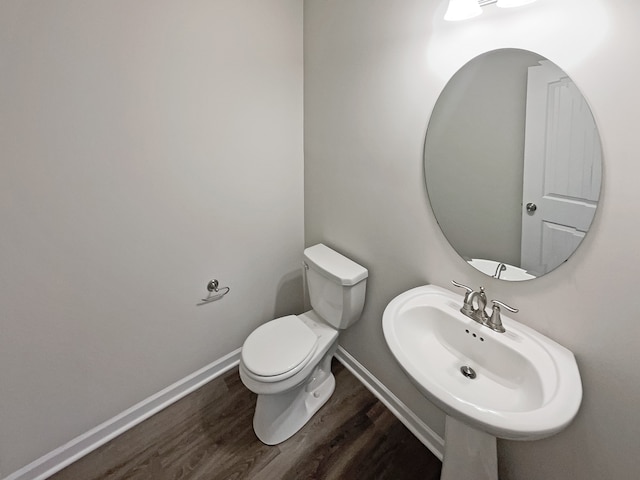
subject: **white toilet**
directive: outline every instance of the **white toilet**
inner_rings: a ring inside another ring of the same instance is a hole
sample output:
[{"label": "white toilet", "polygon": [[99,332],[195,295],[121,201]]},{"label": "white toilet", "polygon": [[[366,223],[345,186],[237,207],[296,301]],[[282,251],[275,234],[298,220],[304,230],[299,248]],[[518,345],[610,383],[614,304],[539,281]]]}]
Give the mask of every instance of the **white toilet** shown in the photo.
[{"label": "white toilet", "polygon": [[359,319],[364,305],[367,269],[322,244],[318,244],[304,250],[304,264],[312,309],[300,315],[291,315],[275,319],[259,327],[249,335],[242,348],[240,367],[240,377],[245,386],[258,395],[253,425],[257,437],[265,444],[274,445],[282,442],[299,431],[330,397],[335,389],[335,379],[331,371],[331,360],[337,347],[338,331],[348,327]]}]

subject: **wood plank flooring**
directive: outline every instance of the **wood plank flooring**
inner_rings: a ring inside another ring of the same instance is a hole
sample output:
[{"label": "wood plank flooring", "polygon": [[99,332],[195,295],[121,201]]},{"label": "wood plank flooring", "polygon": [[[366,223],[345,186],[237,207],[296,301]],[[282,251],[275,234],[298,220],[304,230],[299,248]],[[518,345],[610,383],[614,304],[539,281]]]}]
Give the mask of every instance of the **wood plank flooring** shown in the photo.
[{"label": "wood plank flooring", "polygon": [[336,380],[336,390],[332,397],[304,428],[290,439],[276,446],[266,446],[257,439],[251,426],[256,397],[241,384],[237,368],[213,381],[49,478],[55,480],[86,480],[99,479],[122,480],[242,480],[302,480],[306,479],[401,480],[406,479],[439,480],[441,462],[425,447],[347,370],[335,359],[332,367]]}]

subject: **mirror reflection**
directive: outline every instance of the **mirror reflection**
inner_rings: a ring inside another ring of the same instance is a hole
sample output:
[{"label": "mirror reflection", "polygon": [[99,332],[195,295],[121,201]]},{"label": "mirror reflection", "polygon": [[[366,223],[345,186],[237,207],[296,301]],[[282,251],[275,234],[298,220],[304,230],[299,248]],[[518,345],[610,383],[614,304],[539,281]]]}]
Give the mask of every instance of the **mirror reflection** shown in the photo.
[{"label": "mirror reflection", "polygon": [[426,135],[424,165],[428,195],[436,218],[450,244],[471,265],[489,275],[506,280],[526,280],[546,274],[566,261],[578,247],[591,225],[597,207],[602,177],[602,148],[594,118],[586,101],[572,80],[555,64],[535,53],[516,49],[504,49],[485,53],[466,64],[449,81],[435,105]]}]

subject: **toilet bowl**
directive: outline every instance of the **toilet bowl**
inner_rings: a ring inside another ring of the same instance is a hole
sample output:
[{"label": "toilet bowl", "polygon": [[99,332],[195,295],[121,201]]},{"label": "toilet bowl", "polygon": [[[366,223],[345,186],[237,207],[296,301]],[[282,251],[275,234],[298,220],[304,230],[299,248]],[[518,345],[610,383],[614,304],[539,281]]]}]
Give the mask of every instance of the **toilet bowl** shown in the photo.
[{"label": "toilet bowl", "polygon": [[[261,326],[248,337],[243,347],[240,368],[240,377],[245,386],[258,395],[253,422],[254,431],[259,439],[265,444],[272,445],[278,444],[295,434],[317,411],[330,397],[334,390],[335,380],[331,372],[331,360],[337,347],[338,331],[323,323],[314,312],[310,311],[298,316],[281,317]],[[282,322],[281,329],[298,324],[293,335],[283,332],[281,337],[275,341],[273,335],[280,327],[271,332],[265,332],[260,329]],[[279,352],[288,356],[290,361],[289,365],[276,359],[280,357]],[[268,340],[255,353],[253,346],[264,340]],[[262,365],[259,374],[250,367],[257,363]],[[304,330],[314,337],[313,343],[303,334]],[[290,354],[293,349],[298,356],[297,358]],[[301,345],[309,350],[304,352]]]},{"label": "toilet bowl", "polygon": [[335,388],[335,379],[331,371],[331,360],[336,350],[339,330],[346,328],[359,319],[364,303],[366,280],[368,273],[366,269],[324,245],[319,244],[304,250],[304,263],[312,310],[299,315],[284,316],[263,324],[250,334],[243,344],[239,371],[241,379],[245,386],[258,395],[253,422],[254,432],[263,443],[273,445],[283,442],[300,430],[331,396]]}]

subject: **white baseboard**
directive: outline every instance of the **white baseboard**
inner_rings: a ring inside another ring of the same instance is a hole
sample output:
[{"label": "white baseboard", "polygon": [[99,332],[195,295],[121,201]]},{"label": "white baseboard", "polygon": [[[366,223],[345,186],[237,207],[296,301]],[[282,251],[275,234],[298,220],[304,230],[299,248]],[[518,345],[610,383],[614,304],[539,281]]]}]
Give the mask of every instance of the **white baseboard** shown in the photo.
[{"label": "white baseboard", "polygon": [[237,349],[229,354],[182,379],[130,408],[118,415],[43,456],[6,477],[4,480],[43,480],[57,472],[131,428],[233,368],[239,364],[241,349]]},{"label": "white baseboard", "polygon": [[369,390],[439,459],[442,460],[444,451],[444,440],[419,418],[399,399],[350,354],[341,346],[339,346],[335,356],[352,374],[362,382],[365,387]]},{"label": "white baseboard", "polygon": [[[4,478],[3,480],[43,480],[47,478],[116,437],[228,371],[239,364],[241,349],[238,349],[210,364],[146,399],[109,420],[68,442]],[[444,440],[418,418],[413,412],[343,348],[339,346],[335,357],[357,378],[435,455],[442,461],[444,449]]]}]

